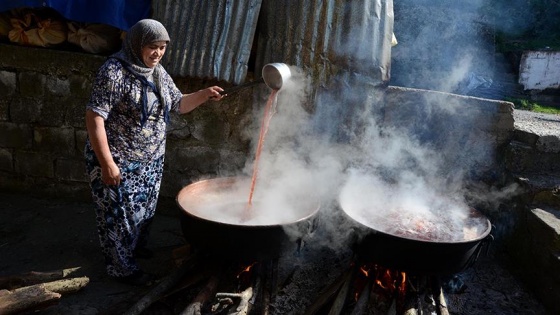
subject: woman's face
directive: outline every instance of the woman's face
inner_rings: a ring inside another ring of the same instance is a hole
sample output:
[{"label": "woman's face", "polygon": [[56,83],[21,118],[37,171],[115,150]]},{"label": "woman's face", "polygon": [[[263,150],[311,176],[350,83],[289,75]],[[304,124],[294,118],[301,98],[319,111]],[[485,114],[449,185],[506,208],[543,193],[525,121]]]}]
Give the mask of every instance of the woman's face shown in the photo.
[{"label": "woman's face", "polygon": [[156,41],[158,42],[153,42],[147,45],[142,48],[142,60],[146,66],[152,68],[156,66],[159,62],[163,56],[166,50],[167,42],[165,41]]}]

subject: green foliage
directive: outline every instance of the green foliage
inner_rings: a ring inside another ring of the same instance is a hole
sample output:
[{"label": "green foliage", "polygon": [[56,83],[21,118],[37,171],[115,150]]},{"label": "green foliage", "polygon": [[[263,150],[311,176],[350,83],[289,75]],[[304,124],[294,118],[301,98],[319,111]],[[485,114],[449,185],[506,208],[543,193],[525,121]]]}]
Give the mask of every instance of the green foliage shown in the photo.
[{"label": "green foliage", "polygon": [[560,108],[547,106],[544,106],[532,101],[525,99],[506,98],[506,101],[512,102],[514,105],[516,109],[532,111],[541,113],[554,114],[560,115]]}]

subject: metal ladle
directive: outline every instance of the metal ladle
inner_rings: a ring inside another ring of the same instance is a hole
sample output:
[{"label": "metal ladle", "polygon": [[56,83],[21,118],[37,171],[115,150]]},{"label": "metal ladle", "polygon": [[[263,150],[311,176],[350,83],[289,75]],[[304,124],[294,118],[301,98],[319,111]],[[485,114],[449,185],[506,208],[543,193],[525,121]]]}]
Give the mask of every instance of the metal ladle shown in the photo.
[{"label": "metal ladle", "polygon": [[222,95],[231,94],[245,88],[253,86],[261,83],[265,83],[268,87],[274,90],[280,90],[282,87],[284,82],[291,77],[291,72],[289,68],[286,64],[282,63],[271,63],[265,65],[262,70],[262,77],[258,80],[247,82],[242,84],[225,90],[219,93]]}]

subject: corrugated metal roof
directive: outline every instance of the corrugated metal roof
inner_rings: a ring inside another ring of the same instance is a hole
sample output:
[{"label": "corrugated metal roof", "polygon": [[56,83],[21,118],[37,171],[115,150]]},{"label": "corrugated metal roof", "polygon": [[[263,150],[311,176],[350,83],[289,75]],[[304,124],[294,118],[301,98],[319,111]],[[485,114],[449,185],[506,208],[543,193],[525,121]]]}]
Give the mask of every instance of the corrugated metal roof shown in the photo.
[{"label": "corrugated metal roof", "polygon": [[393,28],[393,0],[360,0],[356,1],[339,0],[283,1],[268,1],[264,0],[258,30],[259,46],[257,57],[257,68],[269,62],[282,62],[300,67],[311,73],[316,80],[322,82],[331,75],[341,70],[354,72],[371,77],[376,81],[387,82],[389,78],[391,43]]},{"label": "corrugated metal roof", "polygon": [[172,75],[204,78],[209,77],[236,83],[242,82],[247,74],[247,66],[252,45],[259,12],[261,5],[261,0],[243,0],[239,1],[223,0],[210,1],[188,0],[162,0],[153,2],[153,18],[161,21],[167,29],[172,40],[163,62],[168,72]]},{"label": "corrugated metal roof", "polygon": [[168,51],[164,63],[168,72],[177,76],[210,77],[235,83],[243,82],[247,74],[249,58],[254,39],[258,41],[255,64],[256,69],[261,69],[266,63],[279,62],[300,67],[311,74],[315,80],[323,81],[331,75],[341,71],[347,71],[371,78],[377,84],[388,82],[389,78],[391,43],[393,28],[393,0],[312,0],[308,1],[290,0],[279,1],[265,0],[212,1],[180,0],[154,1],[154,18],[159,20],[167,27],[173,42]]}]

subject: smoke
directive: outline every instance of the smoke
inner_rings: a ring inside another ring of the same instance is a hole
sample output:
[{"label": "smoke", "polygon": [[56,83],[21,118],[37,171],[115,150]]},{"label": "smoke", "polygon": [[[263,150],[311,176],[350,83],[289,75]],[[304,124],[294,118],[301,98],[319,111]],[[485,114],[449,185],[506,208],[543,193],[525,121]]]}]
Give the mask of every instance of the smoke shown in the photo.
[{"label": "smoke", "polygon": [[[481,221],[469,217],[471,209],[464,198],[474,198],[465,191],[465,181],[468,176],[490,166],[495,158],[495,140],[488,136],[488,118],[484,111],[442,94],[425,94],[420,106],[399,108],[393,104],[391,109],[384,101],[382,89],[376,88],[373,80],[365,74],[352,71],[341,71],[318,91],[311,87],[312,80],[297,68],[291,67],[292,77],[278,93],[276,111],[267,134],[260,160],[255,199],[267,201],[267,216],[284,215],[292,210],[294,217],[320,204],[322,226],[331,232],[324,239],[324,245],[335,248],[348,246],[348,233],[353,227],[353,221],[341,219],[341,208],[350,212],[361,224],[390,232],[429,234],[439,240],[460,241],[480,234]],[[462,82],[475,71],[489,71],[486,41],[476,36],[476,21],[457,19],[457,12],[466,11],[469,17],[484,3],[479,1],[448,8],[444,15],[434,16],[433,24],[418,20],[418,15],[431,16],[433,8],[428,6],[419,11],[417,5],[408,10],[402,6],[400,19],[415,22],[416,31],[409,34],[396,32],[399,43],[396,47],[396,57],[413,56],[409,63],[403,63],[414,74],[417,87],[449,92],[457,90]],[[478,190],[476,198],[490,202],[497,194],[502,201],[515,192],[514,186],[506,191],[487,193]],[[359,55],[346,57],[356,60],[368,59],[363,45],[354,50],[349,43],[344,43],[343,53],[347,55],[354,51]],[[409,230],[409,224],[423,222],[423,230]],[[249,157],[244,172],[252,174],[253,159]],[[259,130],[262,112],[258,112],[253,132]],[[268,94],[264,93],[254,103],[265,105]],[[457,42],[466,28],[470,32],[461,38],[469,44]],[[435,64],[427,74],[423,74],[422,68]],[[400,226],[388,218],[405,220]],[[309,103],[313,103],[313,110],[309,111]],[[254,146],[258,132],[254,132]],[[464,231],[466,226],[475,230]]]}]

